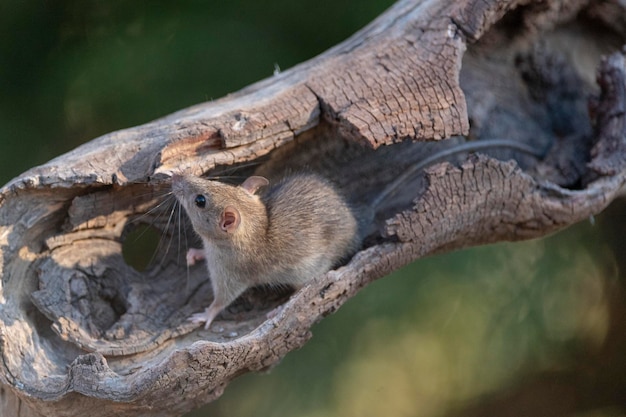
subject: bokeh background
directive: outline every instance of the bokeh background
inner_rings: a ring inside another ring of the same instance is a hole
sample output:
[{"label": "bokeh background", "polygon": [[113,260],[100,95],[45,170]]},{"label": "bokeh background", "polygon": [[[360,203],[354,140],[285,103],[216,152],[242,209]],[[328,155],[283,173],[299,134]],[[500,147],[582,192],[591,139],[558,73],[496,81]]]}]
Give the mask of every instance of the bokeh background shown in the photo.
[{"label": "bokeh background", "polygon": [[[626,264],[625,205],[618,201],[604,214],[545,239],[475,248],[419,261],[369,286],[337,312],[313,328],[314,337],[303,349],[292,353],[268,373],[244,375],[229,386],[222,398],[188,416],[388,416],[624,416],[626,385],[626,311],[623,270]],[[277,66],[283,70],[312,57],[348,37],[391,5],[392,0],[233,0],[228,2],[139,0],[132,1],[4,0],[0,6],[0,183],[100,135],[149,121],[193,104],[217,98],[271,75]]]}]

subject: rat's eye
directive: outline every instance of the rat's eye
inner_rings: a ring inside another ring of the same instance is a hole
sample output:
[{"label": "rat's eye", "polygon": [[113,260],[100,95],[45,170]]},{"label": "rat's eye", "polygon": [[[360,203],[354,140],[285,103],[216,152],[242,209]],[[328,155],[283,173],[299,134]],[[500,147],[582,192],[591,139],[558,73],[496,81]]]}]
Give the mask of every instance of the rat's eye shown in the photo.
[{"label": "rat's eye", "polygon": [[204,195],[197,195],[194,201],[197,207],[202,208],[204,208],[206,205],[206,199]]}]

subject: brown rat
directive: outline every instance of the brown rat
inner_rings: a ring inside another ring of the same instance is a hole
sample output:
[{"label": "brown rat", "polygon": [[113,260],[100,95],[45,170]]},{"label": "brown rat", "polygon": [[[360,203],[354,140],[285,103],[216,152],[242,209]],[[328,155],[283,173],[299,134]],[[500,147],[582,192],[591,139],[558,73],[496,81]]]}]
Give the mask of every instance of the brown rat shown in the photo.
[{"label": "brown rat", "polygon": [[205,322],[205,328],[209,327],[213,319],[245,290],[250,287],[263,284],[289,284],[299,289],[312,278],[331,269],[342,259],[356,250],[359,243],[357,220],[344,199],[329,182],[314,174],[295,174],[272,185],[261,196],[257,195],[258,188],[269,185],[267,178],[251,176],[238,186],[191,176],[172,175],[172,192],[185,209],[195,230],[203,242],[203,250],[192,249],[187,256],[188,263],[193,264],[197,260],[205,258],[213,289],[214,300],[204,312],[191,315],[190,320],[196,323]]},{"label": "brown rat", "polygon": [[508,140],[493,139],[463,143],[436,153],[411,166],[375,197],[371,204],[358,210],[348,204],[346,200],[332,184],[317,174],[303,173],[291,175],[272,185],[262,194],[257,194],[258,189],[269,185],[269,181],[263,177],[251,176],[238,186],[191,176],[172,175],[172,192],[185,209],[196,232],[203,241],[203,249],[191,249],[187,255],[188,264],[192,264],[205,258],[213,290],[214,300],[204,312],[192,315],[189,319],[195,323],[204,323],[207,330],[215,317],[244,291],[253,286],[265,284],[289,284],[298,289],[314,277],[326,272],[356,251],[361,242],[364,224],[371,222],[377,207],[406,181],[422,169],[455,153],[475,151],[495,147],[507,147],[539,157],[544,154],[521,143]]}]

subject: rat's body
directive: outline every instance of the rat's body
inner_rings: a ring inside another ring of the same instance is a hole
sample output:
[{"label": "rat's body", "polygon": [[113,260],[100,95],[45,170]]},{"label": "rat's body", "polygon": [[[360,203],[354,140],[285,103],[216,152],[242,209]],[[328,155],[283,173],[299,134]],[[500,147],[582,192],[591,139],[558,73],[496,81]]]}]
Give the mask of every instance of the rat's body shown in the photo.
[{"label": "rat's body", "polygon": [[286,177],[272,186],[260,196],[255,194],[258,189],[269,184],[267,179],[257,176],[249,177],[240,187],[191,176],[173,175],[172,180],[173,192],[188,214],[194,229],[203,241],[203,250],[191,249],[187,256],[188,264],[194,264],[196,260],[205,259],[213,288],[214,302],[202,313],[195,314],[189,319],[196,323],[205,322],[205,328],[209,327],[213,319],[245,290],[250,287],[263,284],[289,284],[298,289],[314,277],[326,272],[356,251],[361,242],[364,226],[371,222],[378,206],[393,193],[397,191],[407,179],[424,168],[455,153],[475,151],[495,147],[508,147],[540,157],[541,153],[521,143],[495,139],[464,143],[434,154],[411,166],[378,194],[370,204],[355,211],[333,185],[316,174],[297,174]]},{"label": "rat's body", "polygon": [[203,241],[203,251],[191,250],[188,259],[189,264],[200,258],[205,258],[213,289],[214,301],[204,312],[193,315],[190,319],[195,322],[204,322],[207,329],[215,317],[247,288],[263,284],[289,284],[298,289],[314,277],[331,269],[343,258],[355,251],[360,241],[356,219],[345,201],[327,181],[314,174],[298,174],[287,177],[269,188],[262,196],[256,195],[257,188],[269,184],[263,177],[250,177],[239,187],[196,177],[175,175],[172,179],[173,192],[187,212],[194,229]]}]

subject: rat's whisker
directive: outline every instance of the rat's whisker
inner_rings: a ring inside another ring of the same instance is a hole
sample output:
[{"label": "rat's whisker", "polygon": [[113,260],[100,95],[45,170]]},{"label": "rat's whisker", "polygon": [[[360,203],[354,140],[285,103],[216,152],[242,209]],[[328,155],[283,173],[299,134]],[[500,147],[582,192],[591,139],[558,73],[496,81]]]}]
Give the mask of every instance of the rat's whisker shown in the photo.
[{"label": "rat's whisker", "polygon": [[158,212],[157,219],[163,214],[162,208],[168,204],[170,204],[175,198],[171,195],[161,201],[151,208],[140,215],[135,217],[128,222],[130,224],[138,223],[143,221],[147,218],[151,218],[153,214]]},{"label": "rat's whisker", "polygon": [[163,230],[164,235],[167,233],[170,237],[167,245],[164,252],[161,257],[160,267],[163,267],[165,261],[167,256],[166,256],[169,252],[171,248],[172,241],[174,237],[173,233],[171,233],[170,228],[172,227],[173,223],[174,214],[176,206],[176,202],[174,202],[170,211],[167,222]]}]

